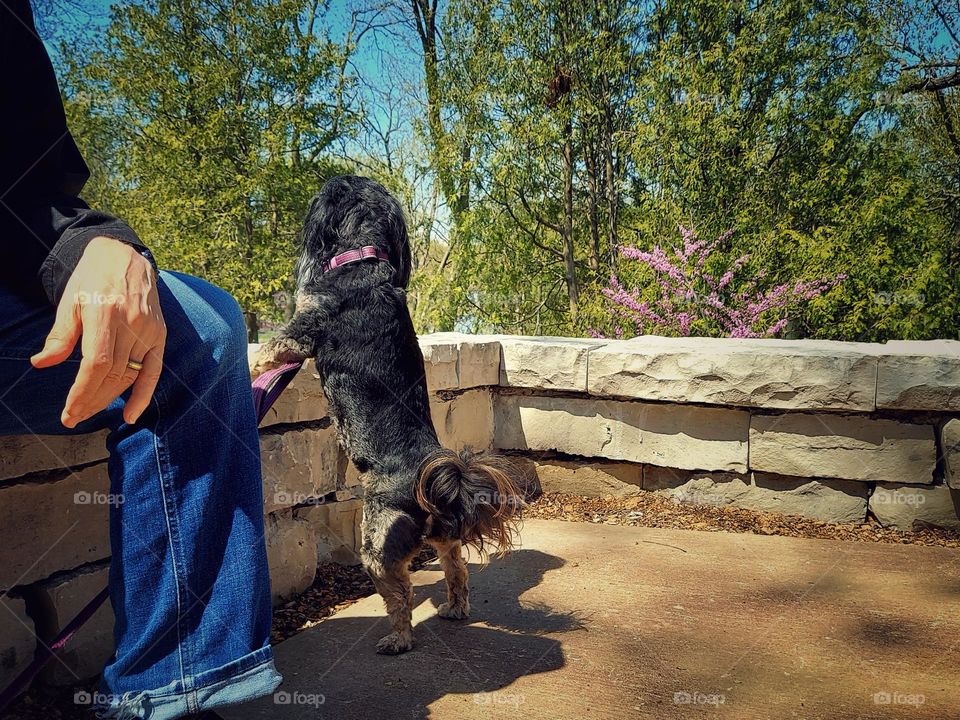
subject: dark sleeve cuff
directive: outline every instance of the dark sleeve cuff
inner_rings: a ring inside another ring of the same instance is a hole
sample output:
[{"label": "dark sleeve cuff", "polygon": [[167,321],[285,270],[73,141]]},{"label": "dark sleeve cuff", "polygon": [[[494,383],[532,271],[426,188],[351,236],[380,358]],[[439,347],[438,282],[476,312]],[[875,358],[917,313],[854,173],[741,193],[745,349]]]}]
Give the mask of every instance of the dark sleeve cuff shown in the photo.
[{"label": "dark sleeve cuff", "polygon": [[153,256],[132,229],[121,221],[103,213],[83,208],[74,211],[76,214],[60,228],[59,236],[39,270],[39,278],[44,291],[51,303],[58,304],[64,292],[67,282],[78,264],[88,244],[96,237],[109,237],[133,246],[157,268]]}]

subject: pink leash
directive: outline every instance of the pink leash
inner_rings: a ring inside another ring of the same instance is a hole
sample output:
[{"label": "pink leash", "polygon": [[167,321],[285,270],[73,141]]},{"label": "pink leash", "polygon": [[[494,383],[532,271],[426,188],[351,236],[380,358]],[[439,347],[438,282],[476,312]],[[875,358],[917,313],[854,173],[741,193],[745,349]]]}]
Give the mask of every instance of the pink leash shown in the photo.
[{"label": "pink leash", "polygon": [[258,426],[277,399],[288,386],[302,366],[302,362],[291,362],[266,372],[256,378],[252,385],[253,397]]},{"label": "pink leash", "polygon": [[[30,684],[58,651],[62,650],[82,627],[86,624],[109,597],[109,587],[102,590],[66,625],[49,646],[44,645],[39,649],[31,663],[0,693],[0,712],[4,711]],[[260,375],[253,383],[252,387],[255,410],[258,426],[283,391],[290,383],[303,363],[289,363]]]},{"label": "pink leash", "polygon": [[65,647],[73,637],[92,617],[109,596],[109,587],[100,591],[97,596],[84,607],[73,620],[71,620],[49,646],[45,645],[39,650],[32,661],[0,694],[0,712],[4,711],[29,685],[42,669],[46,666],[56,653]]}]

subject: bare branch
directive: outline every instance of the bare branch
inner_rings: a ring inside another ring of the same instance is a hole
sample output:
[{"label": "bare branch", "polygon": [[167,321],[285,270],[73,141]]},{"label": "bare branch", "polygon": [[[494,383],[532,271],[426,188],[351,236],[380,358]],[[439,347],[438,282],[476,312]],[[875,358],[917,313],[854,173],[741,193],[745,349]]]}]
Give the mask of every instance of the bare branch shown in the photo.
[{"label": "bare branch", "polygon": [[521,189],[517,189],[517,194],[526,212],[540,224],[553,230],[559,234],[562,234],[563,230],[561,226],[549,220],[532,209],[525,197]]},{"label": "bare branch", "polygon": [[910,84],[904,89],[904,93],[921,92],[938,92],[950,88],[960,86],[960,70],[955,72],[941,77],[930,78]]}]

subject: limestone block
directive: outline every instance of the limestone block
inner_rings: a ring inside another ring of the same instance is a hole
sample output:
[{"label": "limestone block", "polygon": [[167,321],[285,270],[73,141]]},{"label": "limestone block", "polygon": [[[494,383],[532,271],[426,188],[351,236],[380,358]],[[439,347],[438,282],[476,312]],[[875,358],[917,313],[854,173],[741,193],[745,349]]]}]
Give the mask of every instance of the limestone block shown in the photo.
[{"label": "limestone block", "polygon": [[751,421],[750,438],[750,468],[755,470],[800,477],[820,477],[906,483],[932,483],[936,459],[933,427],[890,420],[825,414],[797,414],[772,416],[754,416]]},{"label": "limestone block", "polygon": [[718,506],[730,506],[760,511],[802,516],[835,523],[861,522],[866,518],[868,486],[860,482],[832,479],[815,480],[760,473],[738,474],[693,472],[646,465],[644,469],[643,487],[684,503]]},{"label": "limestone block", "polygon": [[747,449],[749,414],[740,410],[593,399],[500,395],[495,400],[495,447],[502,449],[557,451],[565,454],[653,464],[690,469],[745,471],[747,467]]},{"label": "limestone block", "polygon": [[884,527],[896,527],[903,530],[911,530],[921,527],[935,527],[960,530],[960,491],[952,489],[944,485],[928,486],[915,486],[891,484],[881,484],[876,487],[871,495],[869,504],[870,510]]},{"label": "limestone block", "polygon": [[445,332],[421,336],[419,342],[424,357],[428,388],[432,392],[441,390],[464,389],[495,385],[499,383],[500,343],[496,336],[471,335],[453,332]]},{"label": "limestone block", "polygon": [[591,352],[603,346],[608,341],[550,337],[501,336],[500,343],[502,352],[500,380],[500,386],[559,390],[586,391],[588,358]]},{"label": "limestone block", "polygon": [[109,503],[123,500],[109,495],[109,480],[105,463],[74,472],[54,474],[56,482],[27,482],[0,487],[0,589],[8,589],[12,586],[29,584],[48,577],[56,572],[75,568],[110,556],[109,533]]},{"label": "limestone block", "polygon": [[281,432],[267,431],[261,434],[261,458],[264,487],[265,512],[272,512],[277,509],[296,505],[336,490],[345,465],[334,428],[329,426],[324,428],[307,427],[287,429]]},{"label": "limestone block", "polygon": [[682,403],[696,403],[793,409],[874,410],[878,358],[864,351],[863,344],[808,340],[689,338],[644,336],[625,341],[612,341],[590,353],[588,389],[593,396],[625,397]]},{"label": "limestone block", "polygon": [[[49,663],[43,674],[44,681],[54,686],[75,685],[79,681],[96,677],[113,654],[114,646],[114,614],[109,599],[76,634],[60,654],[58,659]],[[47,618],[50,625],[43,639],[48,644],[108,583],[109,569],[104,567],[39,585],[34,589],[47,611]]]},{"label": "limestone block", "polygon": [[560,493],[583,496],[600,497],[610,495],[621,497],[638,494],[641,490],[643,466],[638,464],[595,461],[571,461],[551,459],[528,461],[539,482],[539,486],[543,493]]},{"label": "limestone block", "polygon": [[348,460],[346,466],[344,481],[344,488],[359,488],[362,484],[362,477],[360,473],[356,468],[351,461]]},{"label": "limestone block", "polygon": [[312,584],[315,578],[318,562],[317,543],[311,524],[295,516],[294,511],[289,509],[272,513],[265,518],[265,536],[273,599],[275,605],[302,592]]},{"label": "limestone block", "polygon": [[906,410],[959,411],[960,407],[960,340],[934,340],[930,341],[892,341],[880,346],[874,346],[879,359],[877,395],[877,407]]},{"label": "limestone block", "polygon": [[301,508],[296,511],[297,517],[309,523],[316,538],[319,562],[335,562],[346,565],[357,565],[360,561],[362,502],[359,498],[345,501],[323,504]]},{"label": "limestone block", "polygon": [[431,416],[440,441],[443,446],[458,451],[467,447],[477,451],[487,450],[492,446],[494,428],[492,395],[488,389],[475,389],[444,399],[434,396],[430,400]]},{"label": "limestone block", "polygon": [[941,440],[941,445],[944,456],[944,462],[946,482],[951,488],[960,490],[960,419],[952,419],[943,426]]},{"label": "limestone block", "polygon": [[423,357],[428,389],[431,393],[441,390],[455,389],[459,388],[459,349],[456,341],[432,335],[418,338]]},{"label": "limestone block", "polygon": [[2,596],[0,600],[0,647],[0,688],[5,687],[32,661],[37,644],[33,622],[26,613],[24,600]]},{"label": "limestone block", "polygon": [[106,430],[96,433],[72,436],[41,436],[29,435],[0,437],[0,480],[15,478],[31,473],[89,464],[108,457],[106,446]]},{"label": "limestone block", "polygon": [[465,389],[498,385],[500,378],[501,348],[498,336],[491,336],[462,334],[460,342],[459,381],[459,389]]}]

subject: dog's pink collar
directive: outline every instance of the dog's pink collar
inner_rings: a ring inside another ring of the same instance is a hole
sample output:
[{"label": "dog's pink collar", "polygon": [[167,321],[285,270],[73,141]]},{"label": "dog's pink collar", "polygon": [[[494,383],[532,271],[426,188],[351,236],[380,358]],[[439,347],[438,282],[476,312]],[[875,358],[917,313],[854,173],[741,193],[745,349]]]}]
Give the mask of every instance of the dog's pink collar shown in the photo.
[{"label": "dog's pink collar", "polygon": [[329,261],[322,264],[323,271],[327,272],[337,267],[367,259],[374,258],[385,261],[389,261],[389,256],[384,252],[373,246],[364,246],[360,248],[352,250],[336,255]]}]

